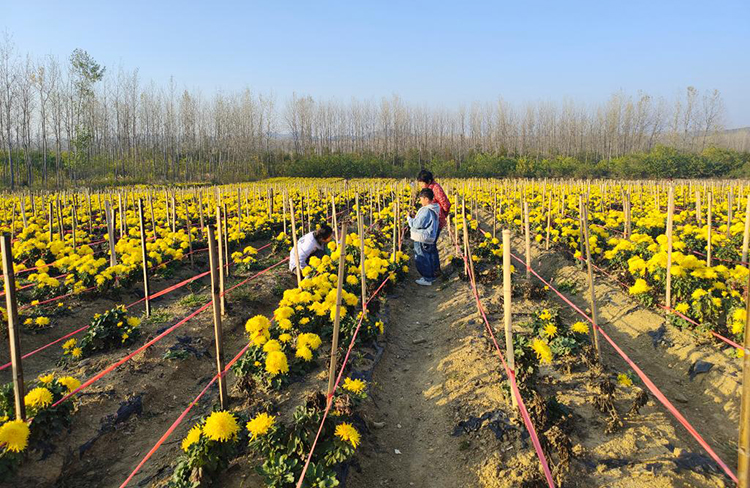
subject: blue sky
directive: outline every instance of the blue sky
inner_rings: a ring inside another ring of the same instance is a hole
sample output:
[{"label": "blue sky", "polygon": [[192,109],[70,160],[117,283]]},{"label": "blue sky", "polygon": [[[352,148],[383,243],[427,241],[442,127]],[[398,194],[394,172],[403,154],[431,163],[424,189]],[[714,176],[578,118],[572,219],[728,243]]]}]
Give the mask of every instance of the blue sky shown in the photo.
[{"label": "blue sky", "polygon": [[20,52],[36,55],[53,54],[64,60],[75,47],[84,48],[114,73],[119,65],[129,69],[138,67],[142,78],[165,85],[173,74],[179,87],[199,88],[206,94],[218,89],[233,90],[247,86],[260,92],[274,91],[281,100],[292,93],[344,100],[354,97],[375,99],[397,93],[410,102],[453,107],[463,102],[495,100],[499,96],[518,105],[528,101],[572,99],[590,103],[601,102],[618,89],[634,94],[639,90],[670,98],[691,84],[701,91],[716,88],[722,92],[728,113],[727,127],[750,126],[750,1],[540,1],[404,2],[386,1],[356,2],[268,0],[264,2],[119,1],[36,1],[0,0],[0,29],[10,31]]}]

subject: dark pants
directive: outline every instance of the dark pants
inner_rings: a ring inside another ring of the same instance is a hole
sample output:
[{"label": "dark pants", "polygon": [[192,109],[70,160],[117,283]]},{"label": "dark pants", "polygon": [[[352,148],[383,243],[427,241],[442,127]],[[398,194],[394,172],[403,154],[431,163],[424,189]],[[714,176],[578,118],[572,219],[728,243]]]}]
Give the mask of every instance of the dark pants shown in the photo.
[{"label": "dark pants", "polygon": [[434,262],[436,272],[437,272],[438,276],[441,272],[440,260],[438,251],[437,246],[441,233],[442,230],[439,226],[435,241],[435,247],[434,254],[435,264]]},{"label": "dark pants", "polygon": [[[312,252],[312,253],[308,258],[308,263],[310,258],[314,256],[320,259],[323,259],[321,258],[327,254],[324,250],[317,250]],[[296,271],[293,269],[291,273],[296,276]],[[305,265],[301,267],[304,269]]]},{"label": "dark pants", "polygon": [[440,275],[440,260],[437,245],[437,240],[440,235],[440,230],[439,228],[435,243],[429,244],[418,242],[414,242],[415,258],[415,263],[418,271],[426,281],[434,281]]},{"label": "dark pants", "polygon": [[[313,251],[313,252],[310,257],[314,257],[313,256],[318,258],[321,259],[326,255],[326,252],[324,250],[320,249]],[[308,260],[309,262],[309,257]]]}]

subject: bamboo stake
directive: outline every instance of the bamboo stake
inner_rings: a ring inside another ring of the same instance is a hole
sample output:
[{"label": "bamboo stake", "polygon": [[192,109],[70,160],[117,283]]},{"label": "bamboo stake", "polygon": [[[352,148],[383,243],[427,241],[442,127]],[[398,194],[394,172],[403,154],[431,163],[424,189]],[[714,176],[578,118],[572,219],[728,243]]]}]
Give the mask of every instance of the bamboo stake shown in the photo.
[{"label": "bamboo stake", "polygon": [[[220,268],[221,262],[217,254],[217,247],[221,248],[215,237],[213,228],[210,225],[208,229],[209,253],[212,297],[212,306],[215,338],[216,356],[216,361],[218,376],[221,408],[224,409],[228,406],[227,389],[223,373],[224,369],[223,337],[222,324],[222,315],[220,302],[224,292],[219,290],[220,284],[220,278],[222,275]],[[216,226],[220,229],[220,225]]]},{"label": "bamboo stake", "polygon": [[750,242],[750,195],[747,199],[745,213],[745,219],[743,236],[742,253],[742,257],[740,261],[747,262],[748,253],[748,249]]},{"label": "bamboo stake", "polygon": [[289,205],[292,229],[293,247],[294,252],[295,268],[297,280],[297,286],[300,287],[302,279],[300,265],[298,242],[296,228],[296,224],[294,203],[292,198],[289,198]]},{"label": "bamboo stake", "polygon": [[101,222],[101,215],[103,207],[102,206],[102,196],[101,192],[96,194],[97,198],[97,210],[99,214],[99,222]]},{"label": "bamboo stake", "polygon": [[397,240],[396,236],[397,230],[397,211],[396,207],[398,203],[394,200],[393,204],[394,212],[393,210],[394,219],[392,229],[392,262],[396,261]]},{"label": "bamboo stake", "polygon": [[62,241],[64,240],[64,231],[62,215],[62,211],[59,196],[56,199],[57,206],[57,210],[56,214],[58,226],[57,230],[58,232],[59,240]]},{"label": "bamboo stake", "polygon": [[373,210],[372,193],[370,192],[368,200],[369,220],[369,224],[370,228],[372,227],[373,223]]},{"label": "bamboo stake", "polygon": [[176,197],[174,191],[171,195],[171,228],[173,233],[176,233],[176,228],[177,224],[176,222],[177,218],[176,211]]},{"label": "bamboo stake", "polygon": [[[222,209],[220,205],[217,205],[216,210],[216,235],[218,246],[219,279],[220,296],[219,298],[220,304],[220,311],[222,316],[226,315],[225,284],[225,276],[222,268],[226,265],[226,258],[222,244],[223,240]],[[210,225],[209,227],[209,233],[210,231]]]},{"label": "bamboo stake", "polygon": [[[226,201],[223,206],[222,225],[222,233],[224,249],[223,259],[224,271],[224,275],[228,278],[230,274],[229,272],[230,268],[230,254],[228,244],[228,223],[227,225],[228,217],[227,206]],[[224,291],[222,288],[222,293]]]},{"label": "bamboo stake", "polygon": [[397,192],[396,209],[396,231],[398,238],[398,251],[401,251],[402,247],[401,232],[401,228],[400,203],[400,198]]},{"label": "bamboo stake", "polygon": [[204,222],[203,197],[203,194],[201,190],[199,193],[198,191],[198,205],[200,224],[200,231],[202,237],[204,232],[205,227]]},{"label": "bamboo stake", "polygon": [[666,306],[670,308],[672,307],[672,291],[671,287],[672,283],[671,271],[672,265],[673,237],[673,225],[674,203],[674,188],[670,185],[668,193],[668,210],[666,231],[667,237],[667,257],[666,280]]},{"label": "bamboo stake", "polygon": [[310,209],[310,197],[309,188],[306,195],[306,199],[307,221],[307,228],[308,232],[310,232],[314,230],[312,226],[312,217]]},{"label": "bamboo stake", "polygon": [[496,238],[497,216],[497,193],[493,192],[493,209],[492,230],[492,235],[493,239]]},{"label": "bamboo stake", "polygon": [[[506,349],[506,357],[510,371],[515,371],[514,349],[512,331],[512,297],[511,266],[512,268],[510,247],[511,235],[510,230],[506,229],[502,231],[503,247],[503,272],[504,322]],[[514,395],[511,394],[514,406],[516,406],[517,401]]]},{"label": "bamboo stake", "polygon": [[193,247],[192,240],[193,242],[192,229],[192,223],[189,212],[189,207],[187,199],[183,199],[184,209],[185,207],[186,223],[186,227],[189,250],[190,262],[191,269],[194,268],[194,262]]},{"label": "bamboo stake", "polygon": [[72,233],[72,242],[74,251],[77,251],[77,236],[76,232],[77,228],[77,216],[75,200],[72,203],[71,209],[72,229],[71,227]]},{"label": "bamboo stake", "polygon": [[119,222],[120,234],[120,238],[127,236],[126,219],[126,213],[125,209],[123,205],[122,197],[122,193],[118,193]]},{"label": "bamboo stake", "polygon": [[524,200],[523,204],[524,220],[525,244],[526,275],[526,279],[530,281],[531,254],[530,233],[529,212],[528,207],[528,203]]},{"label": "bamboo stake", "polygon": [[86,194],[87,208],[88,226],[90,239],[93,234],[93,216],[92,212],[91,203],[90,191],[87,190]]},{"label": "bamboo stake", "polygon": [[[454,230],[455,234],[454,237],[454,242],[455,242],[457,247],[458,247],[459,239],[458,227],[458,223],[454,221]],[[457,193],[454,193],[454,201],[457,209],[459,203]],[[453,214],[457,217],[458,213],[456,210]]]},{"label": "bamboo stake", "polygon": [[548,203],[547,215],[546,228],[546,234],[545,249],[549,251],[550,245],[551,224],[552,204],[552,195],[549,196]]},{"label": "bamboo stake", "polygon": [[[743,372],[741,404],[739,430],[738,453],[738,487],[742,488],[746,488],[750,487],[750,355],[746,351],[743,358]],[[744,345],[745,351],[750,350],[750,275],[748,275],[747,292],[745,297],[746,305],[746,317],[744,329]]]},{"label": "bamboo stake", "polygon": [[157,232],[157,225],[155,217],[153,201],[151,192],[149,191],[148,195],[148,199],[150,211],[152,231],[153,231],[154,237],[156,240]]},{"label": "bamboo stake", "polygon": [[140,232],[142,257],[144,293],[145,312],[147,317],[151,317],[150,292],[149,278],[148,271],[148,260],[146,240],[146,233],[143,212],[143,202],[140,197],[138,200],[138,209]]},{"label": "bamboo stake", "polygon": [[702,224],[702,220],[701,197],[701,193],[699,189],[695,189],[695,204],[696,218],[696,222],[700,225]]},{"label": "bamboo stake", "polygon": [[[331,351],[331,361],[330,363],[327,396],[329,402],[333,401],[333,394],[338,356],[338,345],[340,326],[340,314],[342,295],[343,281],[345,272],[346,256],[346,249],[345,242],[339,242],[340,255],[339,259],[337,288]],[[346,236],[346,223],[343,222],[341,228],[341,236]]]},{"label": "bamboo stake", "polygon": [[[238,186],[237,191],[237,206],[238,228],[238,232],[242,233],[242,205],[240,188]],[[269,212],[268,216],[270,220],[272,212],[269,208]],[[270,201],[270,195],[269,198],[269,205],[271,205]],[[270,193],[270,188],[269,191]]]},{"label": "bamboo stake", "polygon": [[589,286],[589,297],[593,323],[592,332],[592,339],[596,352],[598,360],[601,361],[601,357],[597,327],[598,323],[598,310],[596,302],[594,278],[592,265],[588,221],[588,211],[583,201],[582,195],[579,199],[579,209],[582,226],[584,233],[584,244],[586,255],[587,270]]},{"label": "bamboo stake", "polygon": [[731,228],[733,217],[733,189],[730,185],[730,190],[728,194],[727,207],[727,223],[726,236],[728,240],[731,236]]},{"label": "bamboo stake", "polygon": [[631,199],[631,194],[629,190],[626,195],[626,199],[624,203],[625,205],[625,235],[626,239],[629,239],[631,235],[632,210]]},{"label": "bamboo stake", "polygon": [[25,393],[19,328],[20,324],[18,316],[15,275],[13,260],[11,237],[5,233],[0,240],[0,249],[2,255],[8,323],[8,331],[13,380],[15,412],[17,420],[26,420],[26,414],[24,401]]},{"label": "bamboo stake", "polygon": [[27,227],[27,217],[25,208],[26,204],[26,196],[22,194],[21,199],[21,203],[20,205],[23,224],[24,231]]},{"label": "bamboo stake", "polygon": [[463,236],[464,248],[466,259],[468,263],[467,268],[467,272],[471,281],[475,280],[475,275],[472,256],[470,247],[469,243],[468,232],[468,222],[466,218],[465,204],[465,200],[462,199],[462,215],[464,220],[463,231]]},{"label": "bamboo stake", "polygon": [[283,223],[283,233],[288,236],[287,231],[287,224],[286,203],[286,199],[282,197],[282,203]]},{"label": "bamboo stake", "polygon": [[[332,220],[333,228],[335,235],[335,239],[338,243],[339,239],[339,231],[337,223],[337,217],[335,199],[335,197],[332,193],[331,197],[332,215]],[[295,207],[291,206],[289,207],[292,209]],[[294,215],[291,220],[294,221]],[[292,201],[290,198],[290,206]],[[293,210],[292,211],[291,211],[293,216]]]},{"label": "bamboo stake", "polygon": [[108,231],[109,248],[110,258],[110,266],[112,267],[117,265],[117,259],[115,247],[115,239],[114,232],[115,232],[112,214],[111,206],[109,200],[105,200],[105,211],[106,223]]},{"label": "bamboo stake", "polygon": [[364,216],[361,210],[359,195],[357,192],[356,197],[358,231],[360,244],[360,258],[361,290],[361,297],[363,314],[366,312],[366,277],[365,268],[364,223]]},{"label": "bamboo stake", "polygon": [[[11,235],[12,241],[15,237],[15,218],[16,206],[16,202],[13,202],[12,215],[11,226],[10,231],[11,229]],[[52,236],[50,236],[50,240],[52,240]]]},{"label": "bamboo stake", "polygon": [[449,212],[449,214],[446,217],[446,226],[449,238],[452,239],[453,237],[453,235],[451,225],[452,217]]},{"label": "bamboo stake", "polygon": [[707,256],[706,260],[707,264],[707,267],[711,267],[712,257],[712,222],[713,200],[712,192],[709,191],[708,196],[707,224]]},{"label": "bamboo stake", "polygon": [[[53,214],[53,205],[51,201],[49,201],[48,204],[48,214],[49,236],[50,243],[53,239],[53,231],[54,227]],[[10,229],[14,230],[13,227]]]}]

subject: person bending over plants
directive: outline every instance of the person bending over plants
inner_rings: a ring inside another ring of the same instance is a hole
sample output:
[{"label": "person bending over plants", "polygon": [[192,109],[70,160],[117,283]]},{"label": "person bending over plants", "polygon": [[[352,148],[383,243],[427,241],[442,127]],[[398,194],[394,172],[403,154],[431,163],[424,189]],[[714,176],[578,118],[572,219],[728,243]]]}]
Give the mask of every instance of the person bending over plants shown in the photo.
[{"label": "person bending over plants", "polygon": [[[332,238],[332,228],[325,224],[314,231],[303,236],[297,243],[299,250],[299,259],[300,271],[308,265],[308,261],[310,257],[315,256],[321,259],[325,254],[325,246]],[[296,268],[296,260],[295,249],[290,250],[290,261],[289,268],[292,273]]]}]

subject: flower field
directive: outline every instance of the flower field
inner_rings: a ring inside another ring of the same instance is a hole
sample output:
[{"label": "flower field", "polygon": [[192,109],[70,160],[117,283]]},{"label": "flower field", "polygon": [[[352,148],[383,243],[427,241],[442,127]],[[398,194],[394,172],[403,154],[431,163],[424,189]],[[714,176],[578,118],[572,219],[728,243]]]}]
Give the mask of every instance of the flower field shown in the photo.
[{"label": "flower field", "polygon": [[[449,180],[441,182],[453,206],[439,241],[443,277],[430,288],[417,286],[406,215],[416,210],[416,184],[395,180],[277,179],[239,185],[207,187],[127,187],[97,191],[5,194],[0,200],[0,228],[7,236],[6,277],[16,285],[5,290],[0,355],[0,486],[266,486],[270,487],[399,486],[731,486],[744,475],[738,428],[745,413],[742,404],[746,341],[750,200],[744,182]],[[321,257],[312,257],[298,275],[289,272],[290,251],[299,238],[327,222],[336,231]]]}]

